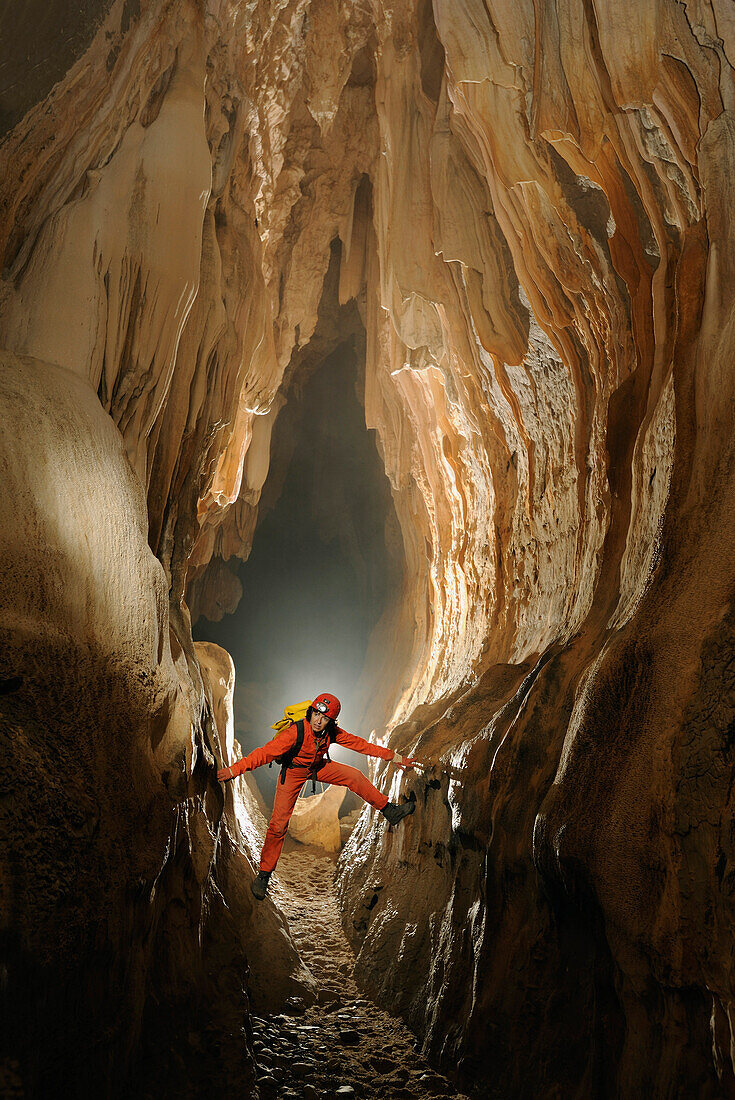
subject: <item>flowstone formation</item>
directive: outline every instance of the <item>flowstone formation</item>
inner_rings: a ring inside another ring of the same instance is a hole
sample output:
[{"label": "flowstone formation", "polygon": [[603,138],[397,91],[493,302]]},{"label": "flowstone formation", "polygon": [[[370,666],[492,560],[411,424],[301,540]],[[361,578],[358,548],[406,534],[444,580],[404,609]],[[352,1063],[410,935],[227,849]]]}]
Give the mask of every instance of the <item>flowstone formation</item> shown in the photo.
[{"label": "flowstone formation", "polygon": [[[65,1046],[70,997],[91,1014],[89,1080],[111,1059],[131,1074],[142,1049],[158,1053],[163,1018],[182,1080],[192,1050],[212,1050],[244,1011],[247,844],[212,775],[224,734],[209,668],[192,644],[188,606],[218,614],[239,597],[231,559],[248,557],[270,460],[271,430],[297,376],[364,329],[366,425],[376,430],[403,541],[403,591],[373,636],[373,724],[396,748],[429,761],[434,770],[405,784],[419,804],[408,828],[389,834],[366,815],[351,837],[338,878],[346,929],[358,951],[358,980],[407,1018],[432,1056],[493,1096],[735,1095],[733,1064],[733,522],[733,229],[735,20],[725,0],[564,0],[279,1],[122,0],[101,6],[92,43],[51,90],[42,80],[0,149],[0,344],[3,348],[3,476],[12,523],[3,532],[3,713],[12,766],[2,810],[11,842],[3,859],[3,937],[12,999],[32,970],[43,1020],[18,1015],[7,1070],[34,1084]],[[309,981],[284,937],[279,973],[308,993]],[[205,1022],[190,1035],[177,1009],[193,992]],[[23,1045],[41,1023],[47,1036],[47,1062]],[[251,1072],[241,1039],[226,1074]],[[93,33],[86,15],[75,32],[75,56]],[[219,989],[210,962],[232,960]],[[59,924],[71,904],[81,920]]]}]

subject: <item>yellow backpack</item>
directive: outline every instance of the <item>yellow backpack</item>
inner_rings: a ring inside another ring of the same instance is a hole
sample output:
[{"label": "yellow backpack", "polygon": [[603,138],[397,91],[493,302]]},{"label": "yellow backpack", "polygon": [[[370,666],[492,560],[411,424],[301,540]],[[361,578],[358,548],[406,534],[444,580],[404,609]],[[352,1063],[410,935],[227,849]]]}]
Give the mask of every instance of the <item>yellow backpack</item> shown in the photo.
[{"label": "yellow backpack", "polygon": [[292,705],[284,709],[284,717],[271,726],[271,728],[280,731],[306,717],[307,710],[312,705],[312,700],[305,700],[299,703]]}]

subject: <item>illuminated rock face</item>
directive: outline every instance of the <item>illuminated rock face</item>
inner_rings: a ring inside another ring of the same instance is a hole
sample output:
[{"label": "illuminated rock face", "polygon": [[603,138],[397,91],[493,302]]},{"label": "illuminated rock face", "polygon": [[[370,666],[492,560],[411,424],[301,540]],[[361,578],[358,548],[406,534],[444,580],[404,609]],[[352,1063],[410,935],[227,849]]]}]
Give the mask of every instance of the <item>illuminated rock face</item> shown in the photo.
[{"label": "illuminated rock face", "polygon": [[289,827],[289,832],[295,839],[304,844],[311,844],[332,852],[340,851],[341,837],[338,813],[346,791],[344,787],[328,786],[323,792],[310,796],[300,797],[297,801]]},{"label": "illuminated rock face", "polygon": [[308,997],[313,983],[290,943],[281,916],[268,906],[255,923],[249,886],[255,870],[234,813],[211,778],[213,763],[228,752],[227,692],[222,689],[224,656],[180,646],[170,626],[164,571],[148,547],[144,489],[125,457],[122,439],[87,381],[62,367],[5,352],[0,355],[0,449],[4,510],[0,534],[0,703],[2,808],[3,1092],[20,1079],[27,1095],[162,1095],[174,1088],[186,1095],[253,1085],[252,1063],[242,1028],[249,1004],[242,982],[250,964],[250,1004],[270,1010],[294,992]]},{"label": "illuminated rock face", "polygon": [[[18,125],[2,147],[0,344],[56,379],[97,392],[102,408],[85,430],[92,439],[116,426],[147,499],[150,543],[165,574],[139,552],[139,584],[149,594],[129,614],[151,631],[154,604],[163,644],[152,659],[171,699],[177,679],[166,663],[169,614],[183,707],[170,736],[190,741],[202,695],[183,597],[196,581],[200,609],[237,600],[207,563],[248,553],[269,463],[271,427],[322,319],[354,299],[366,331],[365,409],[390,477],[407,560],[403,598],[375,641],[376,714],[393,726],[392,743],[437,765],[433,782],[413,780],[420,812],[369,847],[365,823],[349,843],[340,880],[347,925],[360,945],[359,974],[410,1017],[433,1051],[471,1076],[490,1065],[500,1093],[672,1095],[682,1083],[699,1096],[735,1089],[732,1065],[732,645],[732,303],[735,20],[721,0],[685,6],[669,0],[607,4],[444,0],[356,5],[331,1],[159,3],[115,4],[85,57]],[[87,638],[75,600],[38,620]],[[118,655],[128,651],[101,594],[96,628]],[[69,561],[80,553],[93,506],[68,536]],[[338,281],[328,280],[334,239],[340,240]],[[363,898],[381,880],[380,903],[364,913]],[[206,784],[187,757],[181,782]],[[26,379],[29,364],[8,360],[10,378]],[[394,955],[389,975],[376,961]],[[168,581],[170,611],[159,606]]]}]

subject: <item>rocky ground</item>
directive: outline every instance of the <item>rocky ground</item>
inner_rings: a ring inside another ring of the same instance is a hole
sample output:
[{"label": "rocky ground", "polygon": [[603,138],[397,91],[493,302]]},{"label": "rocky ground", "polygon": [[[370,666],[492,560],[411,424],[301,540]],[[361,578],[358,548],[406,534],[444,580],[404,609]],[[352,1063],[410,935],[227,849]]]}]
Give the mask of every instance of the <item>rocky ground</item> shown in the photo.
[{"label": "rocky ground", "polygon": [[259,1070],[258,1083],[262,1100],[330,1100],[338,1098],[366,1100],[370,1098],[422,1100],[437,1096],[465,1100],[446,1078],[434,1072],[419,1054],[417,1040],[403,1023],[361,996],[352,977],[354,956],[344,936],[332,884],[336,860],[322,850],[287,840],[277,871],[270,883],[273,898],[284,912],[301,955],[319,984],[319,1004],[310,1008],[294,1002],[278,1017],[253,1017],[254,1043]]}]

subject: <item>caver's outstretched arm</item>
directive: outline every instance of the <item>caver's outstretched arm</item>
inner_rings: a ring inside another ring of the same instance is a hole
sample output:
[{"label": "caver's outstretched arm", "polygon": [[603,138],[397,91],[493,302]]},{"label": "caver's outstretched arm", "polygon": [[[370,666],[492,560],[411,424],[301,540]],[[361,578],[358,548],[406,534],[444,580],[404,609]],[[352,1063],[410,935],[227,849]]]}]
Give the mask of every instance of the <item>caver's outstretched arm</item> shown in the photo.
[{"label": "caver's outstretched arm", "polygon": [[392,750],[368,741],[357,735],[352,734],[338,727],[336,743],[340,745],[366,755],[391,761],[398,767],[403,769],[412,768],[420,762],[414,758],[404,757]]},{"label": "caver's outstretched arm", "polygon": [[232,779],[243,773],[254,769],[272,761],[290,750],[295,745],[297,733],[296,729],[293,725],[281,731],[265,745],[258,747],[246,756],[237,761],[230,766],[218,770],[217,775],[218,780],[223,781]]}]

